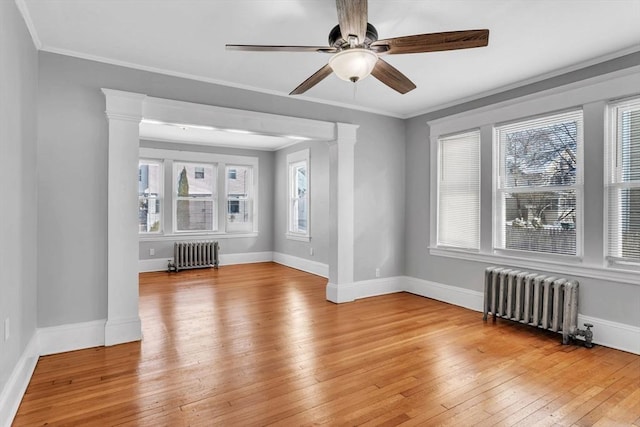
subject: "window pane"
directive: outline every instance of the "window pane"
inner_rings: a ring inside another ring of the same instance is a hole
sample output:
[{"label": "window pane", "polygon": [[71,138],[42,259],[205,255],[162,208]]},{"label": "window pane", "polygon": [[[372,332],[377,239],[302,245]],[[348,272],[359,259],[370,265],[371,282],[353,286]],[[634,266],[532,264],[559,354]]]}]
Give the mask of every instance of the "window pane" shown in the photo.
[{"label": "window pane", "polygon": [[305,197],[307,192],[307,175],[306,164],[304,165],[300,165],[295,168],[295,179],[294,183],[295,187],[294,192],[294,197]]},{"label": "window pane", "polygon": [[506,129],[503,135],[504,165],[505,187],[512,188],[523,187],[569,185],[576,184],[576,160],[578,133],[578,123],[574,120],[546,124],[542,126],[511,131]]},{"label": "window pane", "polygon": [[176,231],[212,231],[217,229],[217,224],[215,202],[215,165],[207,164],[180,162],[175,162],[175,186],[174,193],[176,197],[174,226]]},{"label": "window pane", "polygon": [[235,166],[227,167],[227,181],[226,185],[227,197],[227,231],[251,231],[253,219],[251,198],[253,181],[252,176],[252,167],[248,166]]},{"label": "window pane", "polygon": [[496,128],[497,146],[499,153],[499,174],[495,210],[502,221],[498,223],[496,240],[499,248],[568,255],[578,255],[577,232],[581,229],[575,225],[581,220],[577,208],[581,205],[580,196],[581,176],[579,155],[582,143],[582,111],[578,110],[526,120]]},{"label": "window pane", "polygon": [[138,216],[139,224],[139,232],[145,233],[152,232],[161,232],[161,203],[160,199],[161,195],[162,173],[162,166],[160,162],[149,160],[139,160],[138,184],[139,206]]},{"label": "window pane", "polygon": [[437,244],[447,246],[469,249],[479,249],[480,243],[480,139],[479,132],[473,132],[439,139],[438,215],[437,220],[438,225]]},{"label": "window pane", "polygon": [[178,197],[212,197],[214,193],[214,165],[204,165],[189,163],[176,163],[177,177],[177,188],[176,192]]},{"label": "window pane", "polygon": [[633,111],[625,111],[621,114],[620,121],[620,136],[619,134],[621,149],[621,179],[626,182],[631,181],[640,181],[640,108]]},{"label": "window pane", "polygon": [[608,168],[607,172],[608,180],[608,256],[615,258],[622,258],[627,261],[640,262],[640,98],[632,99],[610,105],[611,138],[608,145]]},{"label": "window pane", "polygon": [[506,249],[510,249],[572,255],[576,255],[576,195],[574,190],[569,191],[545,192],[505,193],[503,203],[505,215],[504,234],[504,245]]},{"label": "window pane", "polygon": [[157,162],[153,162],[144,160],[140,160],[139,163],[138,186],[138,192],[139,196],[154,196],[158,197],[160,193],[161,183],[161,164]]},{"label": "window pane", "polygon": [[182,199],[177,200],[176,213],[176,230],[181,231],[213,230],[214,216],[213,201],[209,200],[203,200],[191,199],[187,200]]}]

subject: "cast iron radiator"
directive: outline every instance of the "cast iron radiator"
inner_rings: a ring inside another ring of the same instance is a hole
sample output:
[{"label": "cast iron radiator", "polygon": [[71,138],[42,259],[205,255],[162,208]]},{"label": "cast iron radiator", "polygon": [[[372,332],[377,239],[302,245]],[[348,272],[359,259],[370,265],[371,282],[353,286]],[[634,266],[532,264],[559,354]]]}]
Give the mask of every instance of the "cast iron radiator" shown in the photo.
[{"label": "cast iron radiator", "polygon": [[176,242],[174,245],[174,262],[169,261],[168,267],[168,271],[176,271],[187,269],[211,267],[218,268],[219,264],[219,245],[217,241],[189,241],[185,242]]},{"label": "cast iron radiator", "polygon": [[581,330],[577,327],[579,283],[576,281],[514,269],[499,267],[489,267],[485,270],[484,291],[484,307],[483,320],[487,321],[487,317],[490,312],[494,318],[500,317],[540,328],[562,333],[562,344],[568,344],[571,338],[581,335],[585,337],[585,346],[592,347],[592,325],[585,323],[586,330]]}]

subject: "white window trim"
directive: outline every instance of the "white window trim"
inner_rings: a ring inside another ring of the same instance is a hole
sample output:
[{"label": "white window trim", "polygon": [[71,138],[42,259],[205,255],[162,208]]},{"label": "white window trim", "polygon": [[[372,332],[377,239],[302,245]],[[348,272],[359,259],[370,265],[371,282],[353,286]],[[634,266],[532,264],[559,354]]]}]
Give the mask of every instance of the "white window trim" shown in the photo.
[{"label": "white window trim", "polygon": [[[242,238],[258,236],[259,212],[259,187],[258,183],[259,169],[259,158],[252,156],[230,155],[210,153],[160,149],[141,147],[138,154],[141,159],[164,161],[165,179],[163,188],[165,189],[164,194],[165,207],[163,211],[164,224],[163,228],[164,232],[152,235],[148,233],[139,233],[139,241],[154,241],[195,240],[208,237],[223,238]],[[225,191],[226,179],[224,175],[226,171],[226,165],[247,166],[252,167],[253,189],[253,230],[238,232],[228,232],[225,227],[226,215],[222,216],[218,214],[218,230],[210,232],[193,232],[189,231],[173,232],[173,214],[168,207],[174,205],[173,191],[167,194],[166,179],[173,183],[173,173],[167,178],[166,170],[173,167],[173,161],[179,161],[199,163],[209,163],[217,165],[217,173],[216,192],[218,196],[217,208],[219,213],[221,209],[226,209],[226,196]]]},{"label": "white window trim", "polygon": [[[285,237],[290,240],[309,242],[311,238],[311,182],[310,151],[308,148],[288,154],[286,158],[287,189],[286,194],[287,214],[286,216]],[[292,232],[289,227],[291,221],[291,188],[292,184],[291,177],[291,168],[295,163],[305,162],[307,170],[307,229],[306,233]]]},{"label": "white window trim", "polygon": [[[451,134],[478,127],[481,128],[481,143],[484,148],[484,138],[490,137],[492,125],[551,112],[565,110],[594,103],[603,105],[602,117],[605,117],[604,105],[611,100],[624,98],[632,95],[630,88],[640,87],[640,65],[605,75],[587,79],[561,87],[494,104],[427,122],[430,129],[430,212],[435,212],[437,199],[437,136]],[[429,255],[455,258],[489,264],[496,264],[551,272],[638,285],[638,272],[627,265],[612,266],[601,260],[592,259],[589,263],[578,257],[570,257],[557,262],[544,257],[522,257],[517,254],[494,253],[491,242],[487,243],[488,235],[493,236],[493,214],[481,218],[481,252],[475,252],[437,247],[436,236],[437,225],[435,215],[430,215],[430,234],[428,246]],[[492,191],[489,182],[481,186],[483,194]],[[489,166],[482,156],[483,167]],[[486,227],[490,227],[491,233],[486,234]],[[483,206],[483,210],[490,212],[488,206]],[[495,162],[494,156],[488,156]]]}]

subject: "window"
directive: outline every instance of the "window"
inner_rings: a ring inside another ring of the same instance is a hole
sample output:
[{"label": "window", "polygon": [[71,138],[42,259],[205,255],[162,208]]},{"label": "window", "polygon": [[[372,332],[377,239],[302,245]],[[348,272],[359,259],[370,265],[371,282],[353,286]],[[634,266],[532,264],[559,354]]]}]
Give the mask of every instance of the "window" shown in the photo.
[{"label": "window", "polygon": [[497,127],[495,132],[498,163],[495,194],[496,234],[496,248],[556,254],[579,255],[582,194],[581,169],[582,135],[582,110],[556,114]]},{"label": "window", "polygon": [[195,167],[195,179],[204,179],[205,176],[204,167]]},{"label": "window", "polygon": [[139,211],[138,213],[139,225],[139,232],[144,233],[156,233],[161,231],[162,218],[161,213],[162,163],[152,160],[139,160],[138,185]]},{"label": "window", "polygon": [[195,236],[211,234],[258,233],[258,185],[256,178],[258,171],[258,157],[200,152],[195,152],[141,147],[138,173],[139,195],[139,234],[144,234],[143,238],[152,240],[177,234]]},{"label": "window", "polygon": [[[201,164],[182,162],[174,162],[174,173],[175,219],[174,228],[175,232],[188,231],[213,231],[217,229],[216,210],[217,205],[215,197],[215,166],[210,164]],[[200,170],[202,178],[197,178]]]},{"label": "window", "polygon": [[614,261],[627,261],[636,263],[640,262],[640,97],[635,99],[609,104],[609,139],[608,143],[606,197],[608,228],[608,257]]},{"label": "window", "polygon": [[288,173],[288,218],[287,235],[289,238],[307,240],[309,239],[309,149],[287,155]]},{"label": "window", "polygon": [[226,226],[228,231],[250,231],[253,229],[252,196],[253,180],[252,167],[248,166],[233,166],[227,168],[227,180],[226,184],[227,204]]},{"label": "window", "polygon": [[438,160],[437,245],[457,248],[478,250],[480,246],[480,134],[478,130],[461,134],[438,138]]}]

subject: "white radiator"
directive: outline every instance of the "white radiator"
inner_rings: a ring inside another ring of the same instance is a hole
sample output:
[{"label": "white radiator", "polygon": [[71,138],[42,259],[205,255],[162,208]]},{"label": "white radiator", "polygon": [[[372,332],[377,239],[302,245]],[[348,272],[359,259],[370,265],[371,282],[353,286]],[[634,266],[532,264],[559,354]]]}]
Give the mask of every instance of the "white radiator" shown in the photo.
[{"label": "white radiator", "polygon": [[219,246],[217,241],[191,241],[187,242],[176,242],[174,245],[174,262],[169,262],[168,271],[176,271],[187,269],[211,267],[218,268],[219,262]]},{"label": "white radiator", "polygon": [[540,328],[562,333],[562,344],[568,344],[570,339],[580,335],[585,337],[585,346],[591,347],[592,333],[590,324],[585,324],[587,330],[581,330],[577,327],[579,283],[576,281],[514,269],[499,267],[489,267],[485,270],[484,291],[484,309],[483,320],[487,320],[489,312],[495,317],[508,319]]}]

